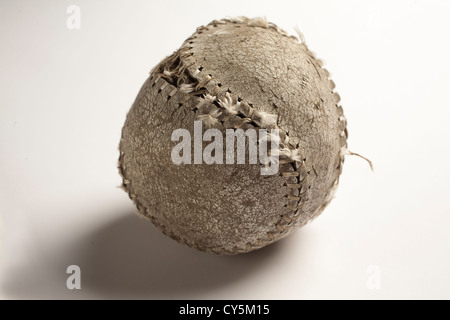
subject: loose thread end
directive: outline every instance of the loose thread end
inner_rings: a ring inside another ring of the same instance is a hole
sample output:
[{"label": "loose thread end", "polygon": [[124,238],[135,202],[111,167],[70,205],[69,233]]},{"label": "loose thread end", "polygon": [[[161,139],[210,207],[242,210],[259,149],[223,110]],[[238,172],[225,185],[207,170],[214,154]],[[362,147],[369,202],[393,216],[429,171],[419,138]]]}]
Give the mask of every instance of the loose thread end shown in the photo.
[{"label": "loose thread end", "polygon": [[294,30],[297,34],[299,39],[302,44],[306,45],[305,37],[304,36],[301,32],[297,24],[293,29],[294,29]]},{"label": "loose thread end", "polygon": [[374,172],[374,167],[372,161],[365,157],[357,153],[352,152],[346,148],[344,146],[341,150],[343,156],[348,155],[355,156],[359,157],[363,159],[368,163],[370,167],[372,172]]}]

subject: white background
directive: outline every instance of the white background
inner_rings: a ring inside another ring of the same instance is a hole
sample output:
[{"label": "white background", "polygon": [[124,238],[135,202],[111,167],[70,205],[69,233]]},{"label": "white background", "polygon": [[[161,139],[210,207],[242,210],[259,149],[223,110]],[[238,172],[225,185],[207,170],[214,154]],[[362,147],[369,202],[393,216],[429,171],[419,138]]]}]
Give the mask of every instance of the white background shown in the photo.
[{"label": "white background", "polygon": [[[127,298],[256,299],[355,298],[359,299],[400,298],[450,298],[450,224],[449,167],[450,109],[449,102],[450,70],[449,57],[450,2],[438,1],[148,1],[96,1],[1,1],[0,8],[0,209],[2,223],[0,272],[1,298]],[[122,183],[116,169],[120,131],[129,108],[152,67],[178,47],[199,26],[224,16],[263,16],[292,33],[296,24],[305,35],[307,44],[325,63],[337,85],[348,122],[349,148],[370,158],[376,167],[373,174],[364,160],[347,156],[337,197],[319,218],[287,239],[260,251],[241,256],[213,256],[185,247],[164,236],[149,223],[133,215],[134,207],[124,192],[116,187]],[[82,273],[82,290],[69,291],[66,287],[66,267],[72,264],[80,265]],[[68,30],[66,8],[73,3],[81,8],[81,30]],[[371,280],[379,279],[380,288],[371,290]],[[380,273],[370,273],[370,266]]]}]

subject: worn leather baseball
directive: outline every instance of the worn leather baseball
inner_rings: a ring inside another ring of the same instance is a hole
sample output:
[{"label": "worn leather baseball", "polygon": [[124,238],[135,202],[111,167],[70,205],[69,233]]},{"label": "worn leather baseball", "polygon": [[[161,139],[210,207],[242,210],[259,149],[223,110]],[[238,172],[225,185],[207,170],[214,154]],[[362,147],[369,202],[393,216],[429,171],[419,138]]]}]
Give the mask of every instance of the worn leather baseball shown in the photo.
[{"label": "worn leather baseball", "polygon": [[[260,248],[283,238],[319,215],[330,201],[338,183],[346,150],[347,129],[338,94],[334,92],[334,84],[320,62],[302,41],[260,18],[250,19],[241,17],[213,21],[206,26],[199,27],[195,33],[185,41],[179,49],[155,67],[141,89],[126,119],[120,144],[119,170],[123,178],[123,186],[137,207],[139,214],[149,219],[167,235],[186,245],[205,251],[221,254],[233,254],[247,252]],[[194,121],[200,119],[209,126],[219,129],[225,134],[225,129],[248,128],[279,129],[282,149],[278,174],[265,176],[260,174],[260,165],[248,164],[174,164],[170,156],[175,143],[170,139],[174,129],[185,128],[193,135]]]}]

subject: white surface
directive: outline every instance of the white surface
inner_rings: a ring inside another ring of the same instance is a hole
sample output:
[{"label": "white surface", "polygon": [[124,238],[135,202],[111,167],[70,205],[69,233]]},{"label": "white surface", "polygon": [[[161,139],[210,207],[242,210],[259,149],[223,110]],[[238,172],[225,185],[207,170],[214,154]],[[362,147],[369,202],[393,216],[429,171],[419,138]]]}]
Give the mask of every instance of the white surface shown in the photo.
[{"label": "white surface", "polygon": [[[1,249],[1,298],[282,298],[293,299],[316,298],[450,298],[450,273],[449,124],[450,45],[448,39],[450,3],[442,1],[349,2],[315,1],[158,1],[2,1],[0,5],[0,182],[0,211],[3,222]],[[208,255],[183,246],[162,235],[157,229],[133,215],[134,207],[124,192],[117,188],[121,181],[116,169],[120,132],[126,114],[150,69],[179,46],[199,26],[217,18],[236,15],[264,16],[292,33],[296,24],[304,34],[309,47],[325,60],[340,93],[349,128],[349,148],[370,158],[376,166],[372,174],[366,163],[355,157],[347,157],[337,196],[321,217],[286,240],[252,254],[230,257]],[[82,290],[70,292],[66,287],[66,267],[72,264],[80,265],[82,273]],[[66,29],[67,8],[71,3],[81,7],[81,30]],[[370,290],[367,285],[372,264],[380,269],[380,290]]]}]

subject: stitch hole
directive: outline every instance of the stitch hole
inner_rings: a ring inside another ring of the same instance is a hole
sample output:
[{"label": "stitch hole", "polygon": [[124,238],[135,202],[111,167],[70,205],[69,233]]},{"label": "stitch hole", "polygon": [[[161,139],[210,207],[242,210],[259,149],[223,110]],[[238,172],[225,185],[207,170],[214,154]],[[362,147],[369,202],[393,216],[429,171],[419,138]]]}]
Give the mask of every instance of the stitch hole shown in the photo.
[{"label": "stitch hole", "polygon": [[167,101],[169,101],[170,100],[172,96],[168,95],[170,96],[167,96]]},{"label": "stitch hole", "polygon": [[193,41],[189,41],[189,44],[193,44],[195,42]]},{"label": "stitch hole", "polygon": [[217,85],[218,87],[222,87],[222,83],[217,83]]},{"label": "stitch hole", "polygon": [[231,93],[231,91],[228,87],[227,92],[230,93]]},{"label": "stitch hole", "polygon": [[201,65],[198,69],[200,72],[204,69],[203,65],[202,67]]},{"label": "stitch hole", "polygon": [[184,105],[182,103],[178,103],[178,107],[182,107]]},{"label": "stitch hole", "polygon": [[158,94],[162,92],[162,89],[158,89]]}]

